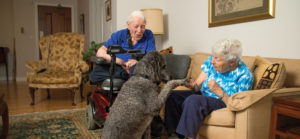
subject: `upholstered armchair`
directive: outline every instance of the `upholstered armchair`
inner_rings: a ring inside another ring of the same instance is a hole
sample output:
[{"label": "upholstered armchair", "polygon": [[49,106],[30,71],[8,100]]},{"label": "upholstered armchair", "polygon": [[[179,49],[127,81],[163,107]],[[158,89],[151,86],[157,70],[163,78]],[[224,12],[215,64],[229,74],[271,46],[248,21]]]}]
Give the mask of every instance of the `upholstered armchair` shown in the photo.
[{"label": "upholstered armchair", "polygon": [[84,36],[80,34],[74,33],[56,33],[56,34],[45,36],[40,38],[39,45],[42,57],[41,61],[27,61],[26,65],[30,70],[27,74],[27,80],[29,87],[30,93],[32,100],[31,105],[35,105],[35,100],[34,93],[36,89],[47,89],[48,99],[50,98],[49,89],[62,88],[66,88],[71,90],[72,104],[73,106],[76,105],[74,101],[75,92],[77,92],[79,88],[81,96],[81,100],[83,98],[82,91],[82,73],[89,71],[89,66],[83,60],[82,53],[84,49]]}]

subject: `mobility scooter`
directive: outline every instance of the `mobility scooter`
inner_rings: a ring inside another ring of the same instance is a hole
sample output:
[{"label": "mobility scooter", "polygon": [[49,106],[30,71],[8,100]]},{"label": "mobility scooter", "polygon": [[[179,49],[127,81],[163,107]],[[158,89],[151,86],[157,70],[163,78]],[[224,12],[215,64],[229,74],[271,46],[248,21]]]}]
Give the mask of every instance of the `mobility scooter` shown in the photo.
[{"label": "mobility scooter", "polygon": [[107,117],[109,113],[109,109],[117,95],[118,92],[121,88],[125,80],[113,77],[116,63],[116,54],[131,54],[134,59],[140,60],[144,55],[145,54],[141,52],[141,50],[132,49],[128,50],[124,50],[120,45],[112,45],[108,47],[107,52],[111,57],[111,61],[110,63],[105,60],[102,58],[96,57],[92,57],[91,60],[92,61],[98,64],[109,64],[110,66],[110,78],[103,81],[100,89],[97,89],[93,92],[89,92],[87,95],[86,119],[87,121],[87,129],[92,130],[97,128],[98,127],[102,128],[103,124]]}]

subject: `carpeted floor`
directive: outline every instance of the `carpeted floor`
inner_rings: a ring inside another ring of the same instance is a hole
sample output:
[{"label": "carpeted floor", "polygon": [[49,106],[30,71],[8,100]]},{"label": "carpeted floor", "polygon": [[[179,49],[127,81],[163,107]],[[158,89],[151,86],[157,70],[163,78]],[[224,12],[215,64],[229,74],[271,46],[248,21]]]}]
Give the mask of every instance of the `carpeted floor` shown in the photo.
[{"label": "carpeted floor", "polygon": [[96,138],[99,139],[101,133],[101,129],[93,130],[87,130],[86,128],[85,109],[76,109],[74,110],[65,110],[37,113],[24,114],[9,116],[9,128],[8,139],[28,139],[35,138],[33,139],[40,138],[66,138],[73,139],[81,138],[88,139],[88,138],[92,139]]}]

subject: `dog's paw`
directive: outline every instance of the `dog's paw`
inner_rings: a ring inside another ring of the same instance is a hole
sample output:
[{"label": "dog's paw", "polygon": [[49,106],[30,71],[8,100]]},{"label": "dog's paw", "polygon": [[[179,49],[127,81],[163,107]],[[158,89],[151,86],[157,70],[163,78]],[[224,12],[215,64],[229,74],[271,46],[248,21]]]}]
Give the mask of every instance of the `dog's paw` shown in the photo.
[{"label": "dog's paw", "polygon": [[189,83],[190,79],[179,79],[177,80],[171,80],[167,82],[167,86],[171,86],[169,87],[174,88],[178,86],[185,86]]},{"label": "dog's paw", "polygon": [[191,78],[187,78],[186,80],[185,78],[183,84],[180,84],[184,86],[190,85],[189,84],[191,80]]}]

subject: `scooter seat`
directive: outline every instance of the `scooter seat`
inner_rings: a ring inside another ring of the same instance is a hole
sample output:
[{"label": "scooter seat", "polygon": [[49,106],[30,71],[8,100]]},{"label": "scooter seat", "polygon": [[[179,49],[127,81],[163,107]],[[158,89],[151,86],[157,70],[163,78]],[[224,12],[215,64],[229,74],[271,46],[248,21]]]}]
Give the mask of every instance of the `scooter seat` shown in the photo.
[{"label": "scooter seat", "polygon": [[[117,78],[114,78],[113,81],[113,91],[119,91],[124,83],[125,81],[125,80]],[[110,91],[111,86],[110,85],[110,79],[105,79],[107,80],[104,80],[101,86],[102,89],[106,91]]]}]

